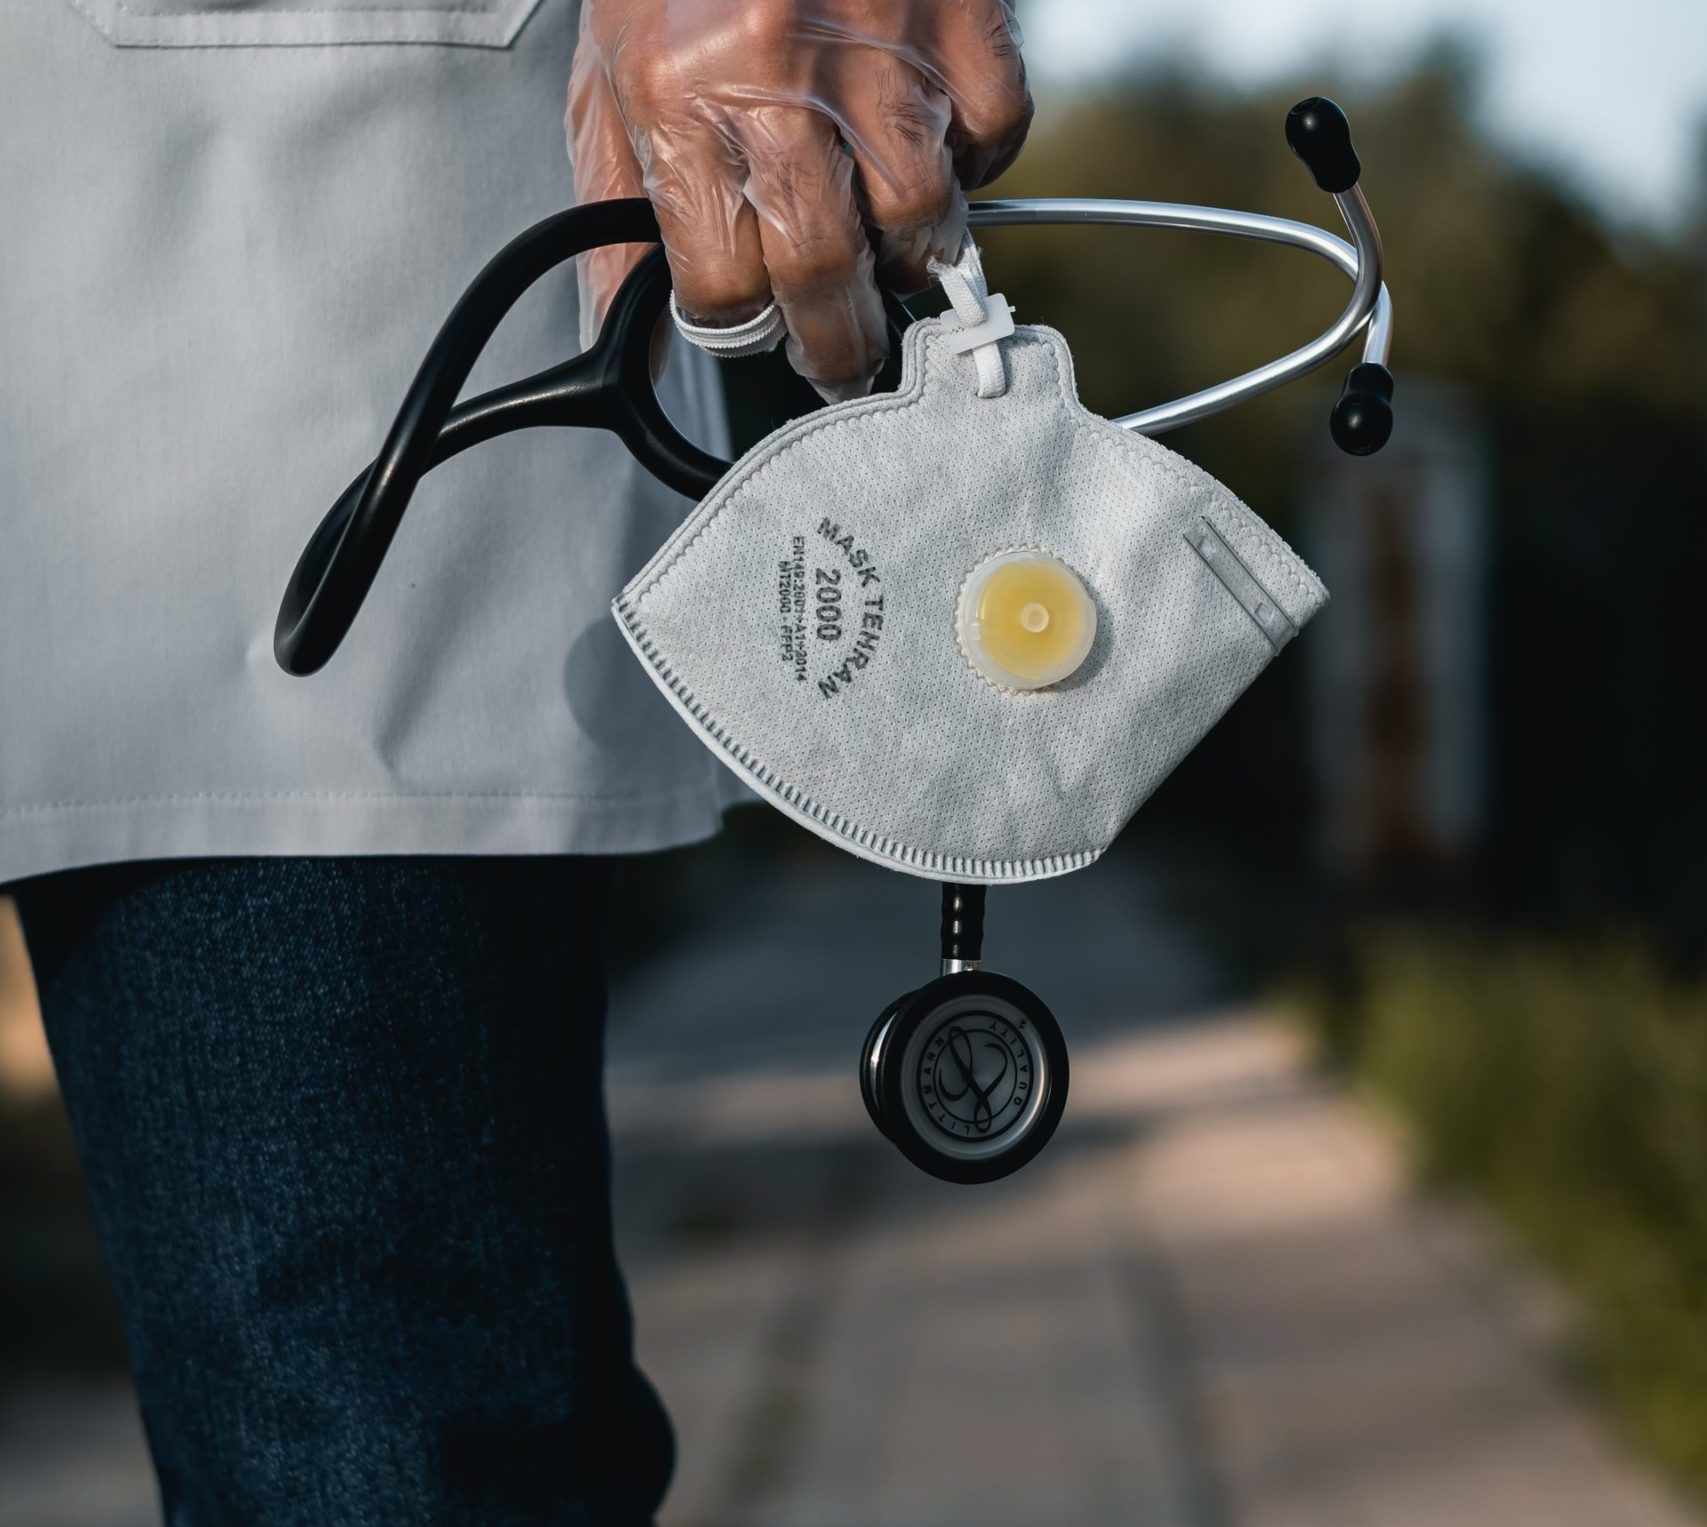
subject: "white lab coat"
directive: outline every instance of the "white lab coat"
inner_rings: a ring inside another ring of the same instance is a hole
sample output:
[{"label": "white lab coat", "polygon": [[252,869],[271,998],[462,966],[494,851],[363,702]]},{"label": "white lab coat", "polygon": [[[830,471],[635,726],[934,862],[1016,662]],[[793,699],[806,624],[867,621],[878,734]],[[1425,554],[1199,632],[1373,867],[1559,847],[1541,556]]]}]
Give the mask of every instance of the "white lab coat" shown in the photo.
[{"label": "white lab coat", "polygon": [[[714,831],[728,788],[717,763],[674,717],[624,647],[607,603],[688,507],[641,472],[612,436],[537,430],[474,449],[426,479],[346,645],[315,678],[288,678],[270,652],[274,612],[299,550],[326,509],[375,450],[419,358],[461,289],[504,241],[572,197],[561,120],[576,19],[572,0],[246,0],[6,0],[0,7],[0,881],[101,861],[204,855],[627,852],[684,842]],[[484,388],[562,360],[577,345],[574,282],[562,271],[518,305],[470,383]],[[677,401],[688,432],[714,444],[703,391]]]}]

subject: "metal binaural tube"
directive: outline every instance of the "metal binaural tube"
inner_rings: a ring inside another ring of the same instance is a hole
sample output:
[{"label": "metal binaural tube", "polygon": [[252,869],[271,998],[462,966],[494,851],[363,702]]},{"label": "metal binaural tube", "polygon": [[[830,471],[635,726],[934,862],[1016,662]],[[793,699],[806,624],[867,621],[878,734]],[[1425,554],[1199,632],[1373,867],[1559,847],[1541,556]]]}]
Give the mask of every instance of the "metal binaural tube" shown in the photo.
[{"label": "metal binaural tube", "polygon": [[1382,279],[1383,257],[1379,233],[1361,188],[1355,186],[1334,196],[1353,242],[1312,224],[1253,212],[1185,204],[1105,199],[999,199],[972,203],[968,213],[972,226],[1114,225],[1182,229],[1265,242],[1300,249],[1334,265],[1354,283],[1351,298],[1335,323],[1317,339],[1265,365],[1195,393],[1118,418],[1113,422],[1139,433],[1156,434],[1204,419],[1290,382],[1319,368],[1341,352],[1366,325],[1365,362],[1385,362],[1392,339],[1392,303]]}]

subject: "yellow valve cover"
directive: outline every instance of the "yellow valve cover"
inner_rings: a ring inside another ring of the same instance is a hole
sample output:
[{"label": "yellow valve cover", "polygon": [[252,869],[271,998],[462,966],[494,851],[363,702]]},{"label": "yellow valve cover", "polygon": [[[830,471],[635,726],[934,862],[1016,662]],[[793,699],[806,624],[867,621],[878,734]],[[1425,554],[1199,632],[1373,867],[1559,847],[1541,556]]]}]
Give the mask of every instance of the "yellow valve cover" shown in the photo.
[{"label": "yellow valve cover", "polygon": [[1035,690],[1061,682],[1081,667],[1094,641],[1097,623],[1095,606],[1078,575],[1062,561],[1040,550],[1013,550],[993,556],[975,568],[962,587],[955,624],[959,645],[976,670],[993,684],[1009,690]]}]

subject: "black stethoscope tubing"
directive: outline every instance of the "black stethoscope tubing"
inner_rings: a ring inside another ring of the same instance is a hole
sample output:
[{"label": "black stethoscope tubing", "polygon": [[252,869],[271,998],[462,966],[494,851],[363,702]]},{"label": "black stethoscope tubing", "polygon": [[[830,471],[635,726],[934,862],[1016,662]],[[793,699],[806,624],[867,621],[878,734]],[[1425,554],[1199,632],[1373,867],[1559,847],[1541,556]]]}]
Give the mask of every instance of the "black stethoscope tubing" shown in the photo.
[{"label": "black stethoscope tubing", "polygon": [[649,369],[650,335],[671,289],[662,248],[649,251],[621,289],[593,346],[560,365],[456,405],[457,397],[492,333],[523,293],[540,277],[577,254],[612,243],[657,241],[658,227],[651,205],[642,198],[595,203],[558,213],[528,228],[495,256],[457,302],[423,360],[376,459],[355,478],[321,521],[291,575],[275,624],[274,650],[281,667],[300,676],[319,670],[341,643],[372,584],[421,477],[443,461],[504,432],[543,425],[596,426],[615,431],[647,468],[671,486],[696,498],[703,495],[728,466],[687,440],[671,423],[656,396]]},{"label": "black stethoscope tubing", "polygon": [[[456,399],[493,332],[523,293],[543,275],[582,252],[616,243],[656,243],[660,231],[650,202],[637,198],[593,203],[553,215],[526,230],[490,260],[447,317],[416,373],[377,458],[354,479],[317,526],[291,574],[275,625],[274,649],[279,665],[294,675],[310,675],[326,663],[344,639],[373,582],[421,477],[445,460],[501,434],[542,425],[602,428],[617,434],[644,468],[668,486],[695,500],[703,497],[732,464],[698,447],[672,423],[659,399],[651,370],[651,340],[672,288],[663,248],[650,249],[620,288],[591,347],[560,365],[458,404]],[[885,296],[891,325],[903,330],[910,317],[896,298]]]}]

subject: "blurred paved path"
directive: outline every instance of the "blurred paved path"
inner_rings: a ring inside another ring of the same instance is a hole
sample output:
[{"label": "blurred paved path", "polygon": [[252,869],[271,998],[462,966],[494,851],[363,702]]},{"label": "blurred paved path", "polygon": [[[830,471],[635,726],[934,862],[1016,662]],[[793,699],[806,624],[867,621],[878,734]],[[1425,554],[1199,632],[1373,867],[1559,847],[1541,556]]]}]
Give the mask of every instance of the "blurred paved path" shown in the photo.
[{"label": "blurred paved path", "polygon": [[[865,1022],[898,988],[932,973],[932,888],[838,861],[827,873],[730,875],[724,915],[614,991],[610,1073],[621,1226],[645,1361],[676,1413],[683,1458],[663,1527],[1574,1527],[1682,1527],[1689,1521],[1551,1370],[1536,1310],[1472,1224],[1407,1198],[1391,1143],[1356,1105],[1312,1077],[1286,1029],[1236,1003],[1198,947],[1176,929],[1148,883],[1115,866],[992,899],[989,960],[1038,988],[1062,1016],[1075,1061],[1067,1124],[1042,1158],[1006,1184],[959,1190],[923,1178],[871,1130],[852,1073]],[[39,1389],[0,1397],[0,1523],[7,1527],[137,1527],[154,1519],[140,1442],[122,1390]]]}]

